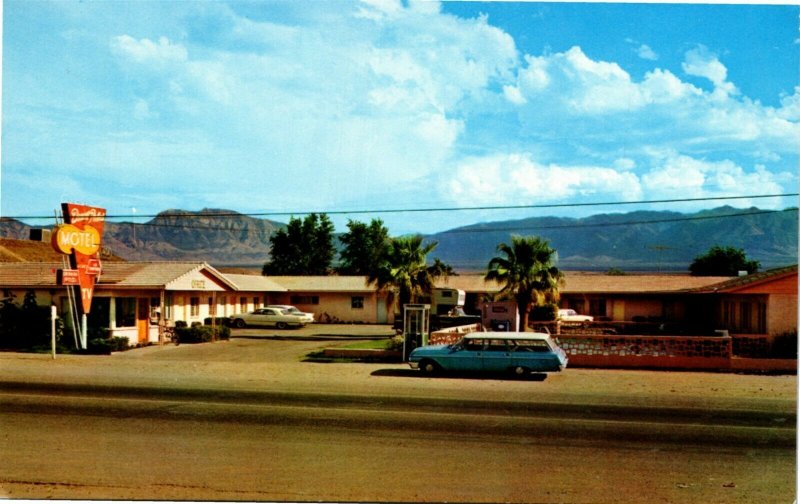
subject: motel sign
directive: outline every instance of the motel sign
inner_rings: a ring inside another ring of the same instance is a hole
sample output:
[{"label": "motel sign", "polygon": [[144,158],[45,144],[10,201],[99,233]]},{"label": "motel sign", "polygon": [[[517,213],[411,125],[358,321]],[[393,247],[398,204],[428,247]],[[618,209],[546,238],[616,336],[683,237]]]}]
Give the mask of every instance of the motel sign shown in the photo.
[{"label": "motel sign", "polygon": [[97,277],[101,271],[99,254],[106,213],[106,209],[70,203],[63,203],[62,208],[64,224],[57,226],[52,235],[52,246],[57,252],[68,255],[70,259],[70,269],[62,271],[59,275],[62,285],[77,285],[80,289],[82,313],[87,315],[90,311],[93,292]]}]

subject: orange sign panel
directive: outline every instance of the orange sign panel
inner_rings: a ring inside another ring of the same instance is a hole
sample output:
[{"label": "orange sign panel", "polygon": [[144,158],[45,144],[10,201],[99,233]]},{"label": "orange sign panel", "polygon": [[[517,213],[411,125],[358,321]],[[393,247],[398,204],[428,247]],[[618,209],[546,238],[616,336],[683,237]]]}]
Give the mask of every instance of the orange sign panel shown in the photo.
[{"label": "orange sign panel", "polygon": [[97,277],[102,272],[98,256],[100,249],[106,214],[106,209],[70,203],[63,203],[62,208],[64,224],[57,227],[52,238],[52,244],[55,250],[61,253],[70,255],[71,268],[77,271],[82,303],[83,313],[88,314],[90,310],[94,287]]}]

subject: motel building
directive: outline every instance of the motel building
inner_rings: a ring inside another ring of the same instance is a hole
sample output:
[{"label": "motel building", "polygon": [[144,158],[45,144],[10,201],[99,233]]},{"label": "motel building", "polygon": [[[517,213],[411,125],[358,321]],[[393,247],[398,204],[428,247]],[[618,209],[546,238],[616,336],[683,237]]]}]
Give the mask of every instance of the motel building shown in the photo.
[{"label": "motel building", "polygon": [[[177,321],[183,321],[190,325],[203,322],[209,317],[225,317],[260,307],[271,302],[272,297],[287,290],[265,277],[252,276],[246,280],[244,289],[206,263],[146,262],[105,262],[96,284],[87,323],[90,332],[108,329],[112,337],[127,337],[131,345],[154,343],[159,342],[159,322],[162,318],[166,325],[173,325]],[[74,318],[67,289],[56,284],[56,272],[64,266],[59,263],[21,263],[0,263],[0,282],[4,297],[13,297],[18,303],[29,292],[34,292],[38,306],[54,305],[69,327]]]}]

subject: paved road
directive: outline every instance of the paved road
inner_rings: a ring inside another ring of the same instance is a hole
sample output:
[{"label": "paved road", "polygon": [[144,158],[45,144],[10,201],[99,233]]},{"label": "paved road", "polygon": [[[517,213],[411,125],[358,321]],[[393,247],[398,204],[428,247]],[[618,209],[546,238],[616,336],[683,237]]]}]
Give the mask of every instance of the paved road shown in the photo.
[{"label": "paved road", "polygon": [[278,333],[243,334],[226,343],[146,348],[105,357],[60,356],[54,361],[40,355],[0,354],[0,420],[5,442],[0,445],[0,493],[17,498],[232,500],[614,502],[792,502],[794,494],[795,466],[796,377],[569,369],[542,382],[502,379],[426,378],[399,364],[322,364],[302,362],[307,351],[340,342],[306,341],[307,333]]}]

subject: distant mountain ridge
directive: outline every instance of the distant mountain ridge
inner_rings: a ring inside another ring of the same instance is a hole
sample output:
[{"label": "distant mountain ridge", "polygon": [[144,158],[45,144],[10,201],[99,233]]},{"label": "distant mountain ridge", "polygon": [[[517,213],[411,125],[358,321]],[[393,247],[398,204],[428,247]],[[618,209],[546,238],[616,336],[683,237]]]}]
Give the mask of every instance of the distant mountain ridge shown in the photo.
[{"label": "distant mountain ridge", "polygon": [[[714,245],[731,246],[744,249],[748,257],[760,261],[763,269],[798,263],[798,231],[797,208],[771,213],[754,208],[744,210],[725,206],[690,214],[665,211],[639,211],[616,214],[600,214],[584,218],[538,217],[517,220],[473,224],[426,236],[439,243],[433,254],[460,271],[483,271],[500,242],[509,242],[511,234],[536,235],[548,239],[559,255],[559,266],[564,269],[603,270],[618,268],[627,271],[687,271],[692,259]],[[259,268],[269,259],[270,235],[286,224],[270,220],[254,218],[230,210],[204,209],[198,212],[175,210],[165,211],[146,223],[105,223],[104,245],[110,252],[127,260],[145,260],[206,261],[214,265]],[[27,239],[31,226],[8,218],[0,220],[0,237]]]},{"label": "distant mountain ridge", "polygon": [[798,255],[798,225],[796,209],[777,212],[768,212],[753,208],[745,210],[725,206],[690,214],[665,211],[638,211],[620,214],[599,214],[584,218],[546,217],[471,225],[432,235],[429,238],[440,242],[435,253],[442,260],[464,270],[483,270],[495,252],[498,243],[509,242],[511,234],[536,235],[548,239],[559,255],[559,266],[566,269],[605,270],[613,267],[633,271],[652,271],[656,270],[687,271],[691,261],[714,245],[731,246],[744,249],[748,257],[760,261],[763,268],[796,264]]}]

